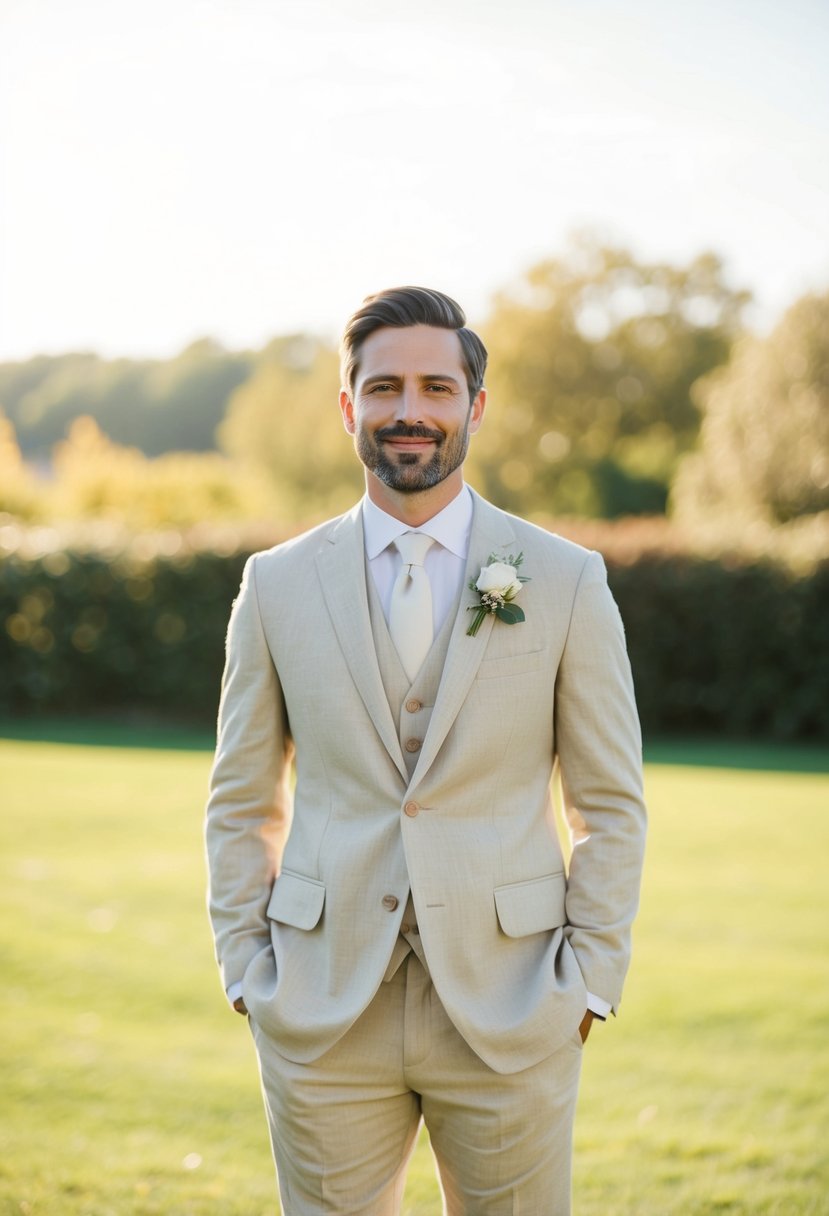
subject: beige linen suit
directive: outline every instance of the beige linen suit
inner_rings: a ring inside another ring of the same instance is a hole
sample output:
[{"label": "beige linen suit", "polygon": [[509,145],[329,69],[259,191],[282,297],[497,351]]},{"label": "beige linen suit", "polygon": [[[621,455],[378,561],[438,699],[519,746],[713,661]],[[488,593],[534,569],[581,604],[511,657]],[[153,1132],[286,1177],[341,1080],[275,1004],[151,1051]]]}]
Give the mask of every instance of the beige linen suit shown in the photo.
[{"label": "beige linen suit", "polygon": [[[644,835],[640,740],[623,632],[599,556],[504,513],[475,495],[468,564],[442,678],[411,777],[400,743],[418,724],[413,700],[395,722],[380,676],[369,620],[361,508],[250,560],[232,613],[207,826],[211,915],[225,988],[240,980],[252,1019],[290,1062],[314,1061],[341,1039],[377,993],[394,951],[409,891],[433,985],[450,1019],[472,1050],[497,1073],[514,1074],[549,1056],[571,1038],[586,1008],[586,989],[618,1006],[629,959],[630,924],[636,911]],[[520,552],[527,578],[519,599],[527,620],[511,627],[488,615],[474,639],[466,634],[477,598],[466,586],[492,554],[503,560]],[[555,763],[560,767],[565,809],[578,841],[567,876],[552,820],[550,785]],[[295,760],[297,784],[292,798],[289,775]]]}]

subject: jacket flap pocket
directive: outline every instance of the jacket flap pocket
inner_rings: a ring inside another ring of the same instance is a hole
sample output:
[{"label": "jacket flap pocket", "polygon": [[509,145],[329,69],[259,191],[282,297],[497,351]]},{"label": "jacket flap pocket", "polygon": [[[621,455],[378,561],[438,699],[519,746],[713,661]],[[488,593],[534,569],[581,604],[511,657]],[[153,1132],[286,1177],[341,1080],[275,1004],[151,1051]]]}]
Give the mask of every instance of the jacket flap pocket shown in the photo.
[{"label": "jacket flap pocket", "polygon": [[519,937],[559,927],[565,923],[565,905],[566,883],[564,872],[554,874],[518,883],[501,886],[495,889],[495,903],[499,923],[504,933],[511,937]]},{"label": "jacket flap pocket", "polygon": [[515,655],[503,655],[481,660],[478,670],[477,675],[478,680],[515,676],[536,671],[541,667],[543,658],[543,648],[539,647],[533,650]]},{"label": "jacket flap pocket", "polygon": [[325,884],[283,869],[275,882],[266,913],[270,919],[304,930],[310,930],[316,926],[321,916],[325,899]]}]

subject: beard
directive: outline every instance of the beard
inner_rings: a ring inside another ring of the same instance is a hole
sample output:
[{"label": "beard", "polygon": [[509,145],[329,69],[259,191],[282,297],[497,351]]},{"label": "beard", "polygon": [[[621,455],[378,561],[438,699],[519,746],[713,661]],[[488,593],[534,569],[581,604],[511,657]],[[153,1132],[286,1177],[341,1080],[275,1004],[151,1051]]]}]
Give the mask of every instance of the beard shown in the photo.
[{"label": "beard", "polygon": [[[418,424],[409,427],[403,424],[381,428],[372,434],[362,427],[356,431],[355,444],[358,456],[367,469],[392,490],[404,493],[418,493],[439,484],[464,462],[469,443],[468,418],[463,427],[452,435],[430,429]],[[424,438],[433,440],[436,446],[430,458],[426,460],[416,452],[406,452],[390,455],[384,445],[385,441],[403,438]]]}]

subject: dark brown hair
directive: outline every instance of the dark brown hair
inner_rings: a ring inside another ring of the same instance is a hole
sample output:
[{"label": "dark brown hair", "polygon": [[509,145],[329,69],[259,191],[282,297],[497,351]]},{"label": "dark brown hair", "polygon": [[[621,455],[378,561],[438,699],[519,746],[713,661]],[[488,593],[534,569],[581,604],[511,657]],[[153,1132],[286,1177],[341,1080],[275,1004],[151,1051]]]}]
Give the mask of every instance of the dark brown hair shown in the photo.
[{"label": "dark brown hair", "polygon": [[390,289],[368,296],[347,323],[341,345],[341,373],[343,386],[352,392],[359,362],[359,353],[363,344],[372,333],[382,328],[400,328],[423,325],[454,330],[458,334],[469,392],[470,405],[482,387],[487,361],[487,350],[478,335],[466,327],[465,313],[457,302],[439,291],[418,287],[407,286]]}]

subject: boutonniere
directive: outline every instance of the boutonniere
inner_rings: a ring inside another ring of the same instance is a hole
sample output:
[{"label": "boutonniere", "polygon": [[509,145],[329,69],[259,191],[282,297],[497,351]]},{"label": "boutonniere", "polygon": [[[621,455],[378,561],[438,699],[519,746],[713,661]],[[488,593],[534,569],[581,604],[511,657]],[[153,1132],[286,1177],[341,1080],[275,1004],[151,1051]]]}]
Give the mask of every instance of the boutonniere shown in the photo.
[{"label": "boutonniere", "polygon": [[486,616],[492,614],[507,624],[511,625],[525,620],[525,613],[513,601],[528,578],[518,574],[518,570],[523,560],[523,552],[516,557],[511,555],[502,561],[493,553],[482,568],[478,579],[469,583],[469,589],[479,594],[479,603],[468,608],[475,616],[467,632],[467,636],[475,636]]}]

